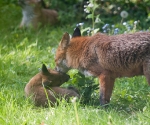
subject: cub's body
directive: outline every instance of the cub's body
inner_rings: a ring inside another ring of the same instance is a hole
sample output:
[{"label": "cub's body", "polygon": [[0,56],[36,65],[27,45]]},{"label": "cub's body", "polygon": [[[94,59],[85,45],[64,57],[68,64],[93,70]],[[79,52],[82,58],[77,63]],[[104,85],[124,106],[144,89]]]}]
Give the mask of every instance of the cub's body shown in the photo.
[{"label": "cub's body", "polygon": [[72,89],[68,89],[60,87],[59,86],[63,84],[65,82],[69,80],[69,76],[66,74],[62,74],[50,69],[46,69],[46,68],[43,64],[42,70],[41,72],[37,74],[33,77],[32,78],[29,82],[25,87],[25,93],[26,97],[30,97],[32,101],[33,101],[36,106],[42,106],[47,107],[48,105],[48,103],[52,106],[57,103],[57,99],[61,99],[63,98],[67,100],[68,101],[70,97],[79,97],[79,94],[75,91]]},{"label": "cub's body", "polygon": [[[124,34],[112,36],[110,36],[100,33],[95,34],[94,36],[88,37],[74,36],[70,41],[70,39],[67,33],[65,33],[62,39],[56,52],[56,57],[55,59],[57,71],[66,72],[70,69],[73,68],[78,69],[83,73],[86,75],[96,76],[99,78],[100,84],[100,101],[101,105],[103,105],[109,102],[112,92],[114,84],[115,79],[119,77],[131,77],[141,75],[145,75],[149,84],[150,84],[150,33],[148,32],[141,32],[137,33],[129,34]],[[79,32],[77,29],[75,32]]]}]

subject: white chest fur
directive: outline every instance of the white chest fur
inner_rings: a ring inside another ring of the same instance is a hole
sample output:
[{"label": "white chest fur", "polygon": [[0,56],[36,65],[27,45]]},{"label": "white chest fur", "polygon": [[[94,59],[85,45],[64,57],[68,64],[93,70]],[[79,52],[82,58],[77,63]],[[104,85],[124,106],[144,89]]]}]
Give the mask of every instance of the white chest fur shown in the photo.
[{"label": "white chest fur", "polygon": [[23,25],[28,27],[30,25],[31,21],[34,16],[33,8],[31,6],[27,6],[23,8],[22,13],[23,14],[22,23]]},{"label": "white chest fur", "polygon": [[80,70],[82,74],[84,74],[86,76],[94,76],[90,71],[86,70],[81,70],[83,71]]}]

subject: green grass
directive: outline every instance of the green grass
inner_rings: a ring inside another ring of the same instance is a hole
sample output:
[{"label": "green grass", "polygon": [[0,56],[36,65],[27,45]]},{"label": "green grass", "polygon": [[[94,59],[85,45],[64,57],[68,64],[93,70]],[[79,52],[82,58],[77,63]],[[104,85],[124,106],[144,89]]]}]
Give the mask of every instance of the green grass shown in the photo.
[{"label": "green grass", "polygon": [[[63,33],[67,31],[70,33],[72,33],[74,27],[69,25],[53,27],[48,27],[38,30],[40,31],[25,30],[21,30],[17,28],[21,18],[20,9],[15,6],[11,5],[10,6],[2,7],[0,10],[1,19],[0,28],[0,80],[0,125],[38,125],[42,123],[49,125],[77,125],[77,122],[74,104],[72,103],[61,102],[59,106],[55,107],[43,108],[38,108],[33,105],[29,100],[24,98],[24,87],[31,77],[38,73],[41,66],[43,62],[48,66],[54,68],[54,58],[55,50],[60,40]],[[99,106],[93,105],[84,105],[77,102],[76,105],[77,110],[77,114],[79,118],[79,124],[82,125],[149,125],[150,121],[150,88],[147,83],[144,77],[135,77],[129,79],[127,78],[117,79],[111,100],[110,106],[106,109]],[[7,14],[2,14],[5,12]],[[97,98],[99,96],[97,93]]]}]

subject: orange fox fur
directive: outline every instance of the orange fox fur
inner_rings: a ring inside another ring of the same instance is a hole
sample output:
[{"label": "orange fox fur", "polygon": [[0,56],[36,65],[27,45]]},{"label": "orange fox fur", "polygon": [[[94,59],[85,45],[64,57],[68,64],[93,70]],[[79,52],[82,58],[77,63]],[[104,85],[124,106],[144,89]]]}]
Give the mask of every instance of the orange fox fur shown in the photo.
[{"label": "orange fox fur", "polygon": [[[57,103],[57,99],[59,98],[60,99],[64,98],[65,99],[68,101],[70,97],[79,97],[79,95],[76,91],[72,89],[68,89],[59,87],[61,85],[65,82],[69,80],[69,76],[68,75],[64,73],[60,73],[54,70],[49,69],[48,70],[44,64],[42,67],[42,71],[34,76],[25,87],[25,93],[26,97],[30,97],[32,101],[33,101],[36,106],[40,106],[47,107],[48,105],[48,100],[50,101],[50,105],[52,106]],[[47,93],[47,97],[46,95]]]},{"label": "orange fox fur", "polygon": [[76,28],[73,35],[73,38],[70,39],[68,32],[64,34],[56,52],[55,59],[56,67],[57,71],[64,72],[66,73],[69,70],[73,68],[79,70],[86,75],[88,75],[95,76],[99,78],[100,86],[100,105],[104,105],[110,102],[110,99],[114,85],[115,79],[119,77],[131,77],[140,75],[144,75],[146,78],[150,86],[150,32],[140,32],[129,34],[122,34],[118,35],[110,36],[100,33],[98,33],[92,36],[88,36],[82,37],[79,28]]},{"label": "orange fox fur", "polygon": [[34,28],[35,29],[36,29],[40,26],[47,25],[45,24],[53,25],[57,23],[58,19],[58,15],[57,11],[43,8],[42,6],[44,6],[44,1],[42,0],[18,0],[19,5],[22,7],[22,13],[23,15],[22,20],[20,26],[20,28],[25,27],[30,27],[30,26]]}]

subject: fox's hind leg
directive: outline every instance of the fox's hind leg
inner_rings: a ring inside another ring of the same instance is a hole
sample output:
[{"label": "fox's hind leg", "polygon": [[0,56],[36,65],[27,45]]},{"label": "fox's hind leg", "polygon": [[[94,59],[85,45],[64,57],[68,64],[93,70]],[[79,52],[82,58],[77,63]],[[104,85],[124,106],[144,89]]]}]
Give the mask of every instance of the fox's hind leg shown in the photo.
[{"label": "fox's hind leg", "polygon": [[111,77],[110,74],[111,73],[103,73],[99,76],[100,88],[100,105],[104,105],[110,102],[110,99],[114,85],[115,78]]},{"label": "fox's hind leg", "polygon": [[144,62],[143,65],[143,71],[145,76],[147,80],[149,85],[150,85],[150,56],[149,59]]}]

